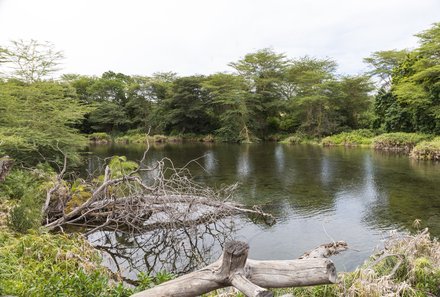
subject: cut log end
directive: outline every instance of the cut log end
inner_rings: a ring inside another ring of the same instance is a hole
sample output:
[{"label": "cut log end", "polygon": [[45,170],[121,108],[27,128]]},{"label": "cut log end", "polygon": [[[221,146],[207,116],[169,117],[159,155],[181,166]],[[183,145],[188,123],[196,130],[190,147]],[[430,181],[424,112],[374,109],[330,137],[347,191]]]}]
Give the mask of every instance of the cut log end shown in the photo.
[{"label": "cut log end", "polygon": [[329,261],[327,265],[328,276],[328,280],[333,284],[337,282],[337,273],[336,268],[333,262]]},{"label": "cut log end", "polygon": [[239,241],[230,241],[225,244],[225,248],[224,249],[225,253],[231,254],[235,256],[239,256],[244,254],[245,252],[246,254],[249,249],[249,245],[247,243]]}]

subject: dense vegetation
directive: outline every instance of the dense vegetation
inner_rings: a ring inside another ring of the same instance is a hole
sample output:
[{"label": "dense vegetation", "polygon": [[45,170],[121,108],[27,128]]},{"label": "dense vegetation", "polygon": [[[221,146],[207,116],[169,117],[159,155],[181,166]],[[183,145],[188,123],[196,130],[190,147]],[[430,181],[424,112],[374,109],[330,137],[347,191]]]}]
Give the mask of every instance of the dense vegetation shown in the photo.
[{"label": "dense vegetation", "polygon": [[[56,80],[47,79],[57,68],[62,55],[47,43],[15,41],[8,47],[0,47],[0,70],[3,77],[0,81],[0,158],[7,154],[15,160],[15,167],[4,182],[0,180],[0,295],[39,296],[64,295],[89,296],[124,296],[132,292],[118,284],[110,285],[111,275],[98,265],[96,255],[78,238],[37,232],[41,224],[41,210],[47,190],[55,183],[60,166],[65,161],[73,164],[79,161],[80,151],[87,143],[87,139],[97,142],[143,142],[148,132],[156,142],[184,137],[212,141],[214,137],[222,141],[241,142],[276,139],[283,135],[286,143],[303,143],[323,138],[323,145],[373,145],[379,148],[405,149],[418,159],[440,159],[440,140],[432,135],[440,135],[440,22],[418,35],[420,46],[412,50],[397,50],[377,52],[364,60],[373,67],[370,72],[359,76],[338,75],[335,61],[309,57],[289,58],[268,48],[248,54],[240,60],[229,64],[233,72],[208,75],[179,76],[174,73],[157,73],[150,76],[133,76],[107,71],[99,77],[67,74]],[[438,294],[438,243],[424,239],[414,250],[397,246],[391,252],[404,254],[404,264],[394,271],[399,259],[394,256],[371,266],[380,266],[379,277],[391,273],[395,281],[408,284],[406,296],[424,296]],[[295,292],[298,296],[333,296],[337,290],[354,290],[354,296],[373,296],[359,293],[366,277],[376,277],[361,271],[348,276],[348,287],[319,287],[313,291],[299,290]],[[140,280],[144,287],[154,284],[153,278],[141,275]],[[434,247],[437,253],[430,253]]]},{"label": "dense vegetation", "polygon": [[[440,68],[440,23],[417,35],[421,45],[413,50],[396,50],[376,52],[364,60],[371,66],[371,71],[357,77],[337,74],[337,65],[333,60],[308,57],[289,58],[270,49],[264,49],[245,55],[242,59],[230,63],[231,72],[208,75],[179,76],[174,73],[157,73],[150,76],[132,76],[110,71],[103,73],[100,77],[66,74],[56,81],[43,80],[56,70],[57,61],[63,56],[47,44],[16,42],[0,51],[6,75],[0,86],[2,100],[0,117],[2,145],[0,149],[5,153],[24,151],[45,151],[45,155],[56,155],[59,150],[76,152],[84,143],[84,138],[77,133],[118,136],[128,134],[132,135],[146,133],[180,136],[185,135],[212,135],[218,140],[232,142],[250,142],[258,140],[280,139],[280,135],[300,134],[308,138],[318,138],[359,129],[372,129],[376,132],[417,132],[431,134],[440,134],[440,90],[439,86]],[[28,64],[20,65],[23,55],[29,60]],[[44,64],[47,59],[52,63]]]}]

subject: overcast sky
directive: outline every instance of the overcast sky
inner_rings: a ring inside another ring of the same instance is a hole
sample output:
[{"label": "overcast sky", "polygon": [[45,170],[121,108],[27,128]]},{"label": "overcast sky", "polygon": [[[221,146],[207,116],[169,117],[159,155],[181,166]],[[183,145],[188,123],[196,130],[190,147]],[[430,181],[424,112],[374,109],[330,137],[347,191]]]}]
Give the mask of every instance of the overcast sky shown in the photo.
[{"label": "overcast sky", "polygon": [[66,57],[62,73],[100,74],[108,70],[130,74],[148,75],[160,71],[173,71],[182,75],[211,73],[230,70],[227,64],[232,61],[236,61],[248,53],[268,47],[292,57],[308,55],[318,57],[330,57],[338,61],[340,73],[353,74],[362,72],[366,67],[361,60],[373,51],[416,47],[418,41],[412,35],[430,27],[432,23],[440,21],[440,0],[216,0],[119,0],[0,0],[0,45],[6,45],[10,40],[23,39],[33,39],[53,42],[57,49],[63,50]]}]

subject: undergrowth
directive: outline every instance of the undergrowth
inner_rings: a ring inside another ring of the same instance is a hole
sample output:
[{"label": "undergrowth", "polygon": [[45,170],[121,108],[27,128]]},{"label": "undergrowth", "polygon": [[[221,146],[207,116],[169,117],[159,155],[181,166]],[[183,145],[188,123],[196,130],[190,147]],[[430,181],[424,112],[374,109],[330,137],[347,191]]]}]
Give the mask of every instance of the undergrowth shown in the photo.
[{"label": "undergrowth", "polygon": [[341,145],[348,146],[371,145],[373,139],[375,135],[372,131],[365,129],[359,129],[361,130],[356,130],[349,132],[344,132],[330,136],[324,138],[321,142],[322,146],[326,146]]},{"label": "undergrowth", "polygon": [[411,152],[411,157],[421,160],[431,160],[440,161],[440,137],[437,137],[430,141],[423,141],[417,144]]}]

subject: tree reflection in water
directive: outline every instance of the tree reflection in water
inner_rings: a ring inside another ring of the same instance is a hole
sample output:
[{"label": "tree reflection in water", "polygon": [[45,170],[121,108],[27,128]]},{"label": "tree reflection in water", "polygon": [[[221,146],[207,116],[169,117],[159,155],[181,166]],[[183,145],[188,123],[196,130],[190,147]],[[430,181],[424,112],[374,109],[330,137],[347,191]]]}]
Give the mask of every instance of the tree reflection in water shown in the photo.
[{"label": "tree reflection in water", "polygon": [[102,252],[105,266],[109,267],[114,272],[119,273],[124,280],[129,283],[134,283],[138,273],[142,272],[154,274],[161,271],[179,274],[184,274],[206,265],[218,257],[226,241],[233,239],[238,227],[234,223],[234,218],[228,218],[206,225],[202,224],[190,228],[174,229],[159,229],[143,234],[136,234],[120,231],[100,231],[87,236],[93,246]]}]

